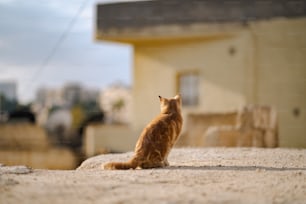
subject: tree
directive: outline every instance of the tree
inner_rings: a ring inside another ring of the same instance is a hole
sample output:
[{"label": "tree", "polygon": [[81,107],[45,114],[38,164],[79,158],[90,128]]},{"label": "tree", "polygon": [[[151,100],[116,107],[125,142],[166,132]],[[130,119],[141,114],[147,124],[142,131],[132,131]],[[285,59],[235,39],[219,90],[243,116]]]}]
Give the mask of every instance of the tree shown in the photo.
[{"label": "tree", "polygon": [[112,110],[113,122],[118,123],[122,122],[121,121],[120,115],[121,111],[124,107],[125,106],[125,102],[123,98],[119,98],[113,102],[112,105]]},{"label": "tree", "polygon": [[85,118],[86,117],[85,112],[82,107],[81,105],[74,105],[71,110],[72,120],[72,127],[73,129],[77,129]]}]

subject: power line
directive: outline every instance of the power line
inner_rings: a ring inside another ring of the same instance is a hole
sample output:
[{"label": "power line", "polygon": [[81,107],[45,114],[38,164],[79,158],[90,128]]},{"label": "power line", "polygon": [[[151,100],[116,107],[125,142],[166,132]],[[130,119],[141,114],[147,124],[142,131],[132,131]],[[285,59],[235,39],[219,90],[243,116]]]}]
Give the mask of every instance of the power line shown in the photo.
[{"label": "power line", "polygon": [[71,20],[68,25],[66,29],[61,35],[55,44],[50,52],[42,62],[41,64],[34,74],[33,74],[29,83],[25,88],[29,88],[32,84],[37,78],[41,73],[47,66],[50,62],[51,60],[58,50],[60,46],[67,37],[69,33],[74,25],[80,14],[81,14],[85,7],[87,3],[87,0],[84,0],[77,11],[75,15]]}]

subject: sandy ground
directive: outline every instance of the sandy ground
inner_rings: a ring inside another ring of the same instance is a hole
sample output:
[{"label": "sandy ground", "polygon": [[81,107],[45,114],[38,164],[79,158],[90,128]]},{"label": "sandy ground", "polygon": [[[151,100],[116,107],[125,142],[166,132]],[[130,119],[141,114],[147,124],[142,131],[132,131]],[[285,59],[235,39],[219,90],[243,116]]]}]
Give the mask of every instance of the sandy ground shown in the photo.
[{"label": "sandy ground", "polygon": [[40,170],[36,169],[32,170],[24,167],[0,167],[0,204],[19,203],[127,203],[226,203],[232,204],[243,203],[306,203],[306,150],[289,149],[217,148],[207,148],[205,149],[174,149],[169,156],[170,167],[161,169],[108,171],[101,169],[101,164],[111,161],[120,161],[127,160],[133,153],[102,155],[88,159],[76,170],[68,171]]}]

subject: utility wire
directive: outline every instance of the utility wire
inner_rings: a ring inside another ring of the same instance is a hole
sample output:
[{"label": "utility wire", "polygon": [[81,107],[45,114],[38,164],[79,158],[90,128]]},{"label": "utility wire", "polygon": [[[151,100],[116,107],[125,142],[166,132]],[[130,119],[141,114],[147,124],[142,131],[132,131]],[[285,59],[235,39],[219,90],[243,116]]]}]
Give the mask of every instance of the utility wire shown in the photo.
[{"label": "utility wire", "polygon": [[75,15],[71,20],[66,29],[61,35],[55,44],[50,52],[42,62],[41,64],[34,74],[33,74],[29,83],[25,90],[27,90],[37,78],[41,73],[48,65],[58,50],[60,46],[67,37],[69,33],[73,27],[80,14],[81,14],[85,7],[87,3],[87,0],[84,0],[77,11]]}]

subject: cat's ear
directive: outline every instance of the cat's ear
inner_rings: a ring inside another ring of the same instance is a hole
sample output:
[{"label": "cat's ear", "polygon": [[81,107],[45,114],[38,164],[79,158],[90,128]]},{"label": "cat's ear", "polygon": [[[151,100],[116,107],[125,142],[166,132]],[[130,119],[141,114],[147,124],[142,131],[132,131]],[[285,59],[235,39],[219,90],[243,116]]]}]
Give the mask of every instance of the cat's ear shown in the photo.
[{"label": "cat's ear", "polygon": [[164,99],[160,96],[158,96],[161,102],[162,100]]},{"label": "cat's ear", "polygon": [[179,94],[178,94],[173,98],[177,100],[181,99],[181,95]]}]

